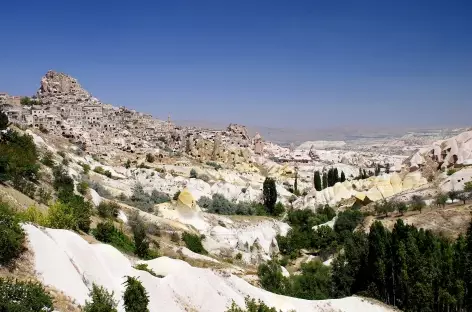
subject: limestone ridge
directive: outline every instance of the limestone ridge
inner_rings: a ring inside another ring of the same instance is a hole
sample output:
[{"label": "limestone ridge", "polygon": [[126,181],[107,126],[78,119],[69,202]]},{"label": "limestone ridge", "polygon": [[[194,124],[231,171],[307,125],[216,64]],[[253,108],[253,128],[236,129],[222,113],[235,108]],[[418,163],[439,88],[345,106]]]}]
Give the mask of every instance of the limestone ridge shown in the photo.
[{"label": "limestone ridge", "polygon": [[215,130],[192,127],[177,127],[171,122],[170,117],[166,121],[153,118],[150,114],[146,114],[124,107],[116,107],[112,105],[103,103],[94,97],[79,84],[78,80],[66,74],[50,70],[42,77],[40,86],[35,96],[41,105],[26,106],[16,105],[8,105],[1,108],[7,112],[11,121],[22,126],[38,128],[43,131],[68,138],[72,142],[77,144],[90,153],[106,156],[117,151],[121,151],[133,153],[153,153],[186,152],[191,156],[202,161],[222,161],[234,165],[245,162],[250,158],[249,152],[254,143],[244,126],[232,124],[225,130]]}]

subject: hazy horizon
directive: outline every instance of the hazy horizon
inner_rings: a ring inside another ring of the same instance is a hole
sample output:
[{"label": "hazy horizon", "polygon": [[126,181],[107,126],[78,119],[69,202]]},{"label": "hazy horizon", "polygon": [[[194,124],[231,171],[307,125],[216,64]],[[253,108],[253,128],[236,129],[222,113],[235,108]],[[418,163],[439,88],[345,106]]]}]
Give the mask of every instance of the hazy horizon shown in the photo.
[{"label": "hazy horizon", "polygon": [[90,1],[67,3],[52,0],[47,5],[34,1],[4,3],[3,9],[7,12],[0,21],[4,46],[0,51],[0,90],[16,95],[32,95],[39,86],[40,78],[50,69],[66,73],[78,79],[82,86],[103,102],[130,107],[164,119],[170,114],[173,120],[182,121],[189,120],[223,124],[236,123],[256,127],[307,130],[334,128],[353,128],[358,129],[459,127],[470,125],[472,89],[472,4],[466,1],[410,1],[382,2],[370,0],[361,2],[343,1],[336,2],[302,1],[291,3],[283,1],[242,1],[231,3],[218,1],[161,3],[145,1],[136,6],[119,0],[112,5]]}]

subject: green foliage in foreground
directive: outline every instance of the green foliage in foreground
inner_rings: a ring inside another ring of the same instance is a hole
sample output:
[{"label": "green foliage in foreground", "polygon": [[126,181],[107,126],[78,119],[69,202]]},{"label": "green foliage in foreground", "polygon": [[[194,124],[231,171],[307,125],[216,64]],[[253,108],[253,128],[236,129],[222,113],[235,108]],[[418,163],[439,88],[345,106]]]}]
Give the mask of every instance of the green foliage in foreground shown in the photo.
[{"label": "green foliage in foreground", "polygon": [[34,312],[38,311],[45,312],[49,312],[53,311],[53,305],[51,297],[49,296],[41,285],[37,283],[16,281],[0,278],[0,311],[5,312]]},{"label": "green foliage in foreground", "polygon": [[117,303],[113,297],[113,292],[111,293],[107,292],[107,290],[101,286],[97,286],[96,284],[93,284],[93,287],[88,296],[93,300],[91,301],[86,301],[83,312],[117,312]]},{"label": "green foliage in foreground", "polygon": [[139,280],[133,277],[127,276],[127,279],[125,283],[126,289],[124,293],[123,299],[126,312],[149,312],[148,306],[149,302],[149,298],[145,288],[144,288]]},{"label": "green foliage in foreground", "polygon": [[138,270],[145,271],[156,277],[159,277],[152,269],[148,267],[148,265],[144,263],[141,263],[134,266],[134,268]]}]

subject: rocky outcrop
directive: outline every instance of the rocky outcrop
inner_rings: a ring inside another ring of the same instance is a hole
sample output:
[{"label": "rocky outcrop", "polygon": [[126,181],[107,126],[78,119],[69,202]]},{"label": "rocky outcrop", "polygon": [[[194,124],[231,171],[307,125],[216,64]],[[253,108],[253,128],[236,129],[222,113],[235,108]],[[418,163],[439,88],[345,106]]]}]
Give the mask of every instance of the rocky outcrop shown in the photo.
[{"label": "rocky outcrop", "polygon": [[472,165],[472,131],[467,131],[451,138],[433,143],[430,147],[421,149],[415,153],[412,157],[408,158],[405,163],[410,166],[411,171],[422,168],[426,162],[426,158],[433,160],[440,168],[448,168],[452,166],[457,166]]}]

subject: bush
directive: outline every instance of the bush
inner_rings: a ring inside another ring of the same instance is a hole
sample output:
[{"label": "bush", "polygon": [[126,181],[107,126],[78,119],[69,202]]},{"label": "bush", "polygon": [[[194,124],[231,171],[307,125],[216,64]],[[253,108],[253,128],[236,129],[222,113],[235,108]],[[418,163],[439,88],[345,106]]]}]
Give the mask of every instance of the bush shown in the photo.
[{"label": "bush", "polygon": [[245,297],[245,305],[246,305],[245,309],[241,308],[233,301],[231,307],[225,312],[276,312],[278,311],[274,308],[268,307],[265,303],[260,300],[256,302],[256,300],[249,297]]},{"label": "bush", "polygon": [[84,181],[80,182],[77,186],[77,190],[80,194],[84,195],[86,194],[89,187],[88,183]]},{"label": "bush", "polygon": [[151,154],[150,153],[146,154],[146,161],[150,163],[153,163],[155,161],[155,157]]},{"label": "bush", "polygon": [[77,221],[74,214],[72,207],[68,205],[58,201],[48,208],[48,212],[47,223],[48,227],[60,229],[76,229]]},{"label": "bush", "polygon": [[54,311],[52,300],[48,293],[45,290],[39,283],[16,281],[0,278],[0,311],[10,312],[31,312],[35,311],[50,312]]},{"label": "bush", "polygon": [[210,161],[206,162],[207,165],[212,167],[216,170],[222,169],[222,166],[221,165],[217,163],[212,161]]},{"label": "bush", "polygon": [[97,226],[92,232],[95,238],[101,242],[108,243],[118,249],[125,253],[130,254],[134,253],[135,247],[133,241],[120,230],[115,228],[112,222],[109,221],[97,224]]},{"label": "bush", "polygon": [[37,179],[39,168],[37,161],[38,155],[36,147],[31,136],[27,135],[21,135],[17,132],[9,129],[6,133],[2,133],[0,139],[0,181],[10,180],[16,178],[22,178],[27,180],[34,181]]},{"label": "bush", "polygon": [[210,177],[208,175],[204,174],[203,174],[198,177],[198,178],[204,181],[204,182],[208,182],[210,181]]},{"label": "bush", "polygon": [[155,189],[151,191],[150,199],[154,204],[158,204],[171,201],[170,200],[170,198],[166,193],[158,191]]},{"label": "bush", "polygon": [[108,177],[108,178],[112,178],[112,173],[108,170],[107,169],[104,173],[104,175]]},{"label": "bush", "polygon": [[456,172],[457,172],[457,170],[452,168],[451,168],[447,170],[447,175],[450,176]]},{"label": "bush", "polygon": [[422,209],[426,206],[426,204],[422,196],[417,195],[413,195],[412,198],[410,202],[410,206],[411,206],[413,210],[418,211],[421,213]]},{"label": "bush", "polygon": [[94,190],[102,197],[107,198],[112,198],[111,193],[100,184],[94,181],[88,181],[89,187],[90,188]]},{"label": "bush", "polygon": [[97,209],[99,216],[103,218],[115,218],[118,216],[120,207],[116,202],[112,201],[107,202],[103,201],[98,205]]},{"label": "bush", "polygon": [[191,169],[190,174],[190,178],[198,178],[198,175],[195,169]]},{"label": "bush", "polygon": [[134,266],[135,269],[145,271],[156,277],[158,277],[158,276],[152,269],[148,267],[148,264],[142,263],[141,263]]},{"label": "bush", "polygon": [[93,171],[99,174],[105,175],[103,174],[105,174],[105,170],[102,168],[104,167],[98,166],[94,168]]},{"label": "bush", "polygon": [[149,242],[146,235],[146,227],[143,221],[139,216],[140,215],[136,215],[133,219],[134,219],[131,223],[134,238],[135,248],[135,254],[140,257],[143,258],[148,258],[149,256]]},{"label": "bush", "polygon": [[20,225],[17,217],[9,206],[9,205],[3,202],[0,202],[0,265],[6,265],[19,256],[24,250],[23,245],[25,241],[25,234]]},{"label": "bush", "polygon": [[127,276],[127,281],[126,279],[125,285],[126,289],[123,296],[123,301],[125,308],[125,312],[149,312],[147,307],[149,303],[149,298],[145,288],[144,288],[139,280],[133,277]]},{"label": "bush", "polygon": [[44,188],[39,188],[37,194],[37,195],[39,199],[39,203],[44,204],[48,204],[51,199],[52,199],[52,195],[51,192]]},{"label": "bush", "polygon": [[235,259],[238,260],[242,260],[242,254],[240,251],[237,255],[236,253]]},{"label": "bush", "polygon": [[57,154],[63,158],[67,157],[66,156],[65,152],[63,151],[58,151]]},{"label": "bush", "polygon": [[41,160],[41,163],[45,165],[46,166],[51,167],[51,168],[55,166],[55,164],[53,154],[51,151],[46,151]]},{"label": "bush", "polygon": [[61,166],[56,166],[58,167],[54,167],[53,172],[54,179],[53,184],[54,189],[59,193],[69,194],[73,194],[74,190],[74,183],[73,179],[69,176],[65,169]]},{"label": "bush", "polygon": [[182,235],[182,239],[185,243],[187,248],[196,253],[203,254],[207,254],[207,252],[204,248],[202,244],[201,237],[198,235],[191,234],[186,232],[185,231]]},{"label": "bush", "polygon": [[89,297],[92,298],[92,302],[86,301],[83,312],[117,312],[117,303],[113,297],[113,293],[108,293],[106,289],[101,286],[97,286],[96,284],[93,284],[92,289],[89,294]]},{"label": "bush", "polygon": [[82,164],[83,172],[86,176],[87,175],[91,169],[90,165],[86,164]]},{"label": "bush", "polygon": [[17,214],[19,219],[23,222],[30,222],[39,225],[44,226],[48,226],[48,218],[47,214],[42,212],[39,208],[33,205],[33,206],[28,207],[25,211],[22,211]]},{"label": "bush", "polygon": [[278,202],[274,207],[273,214],[274,216],[278,216],[282,215],[285,211],[285,209],[284,205],[280,202]]}]

